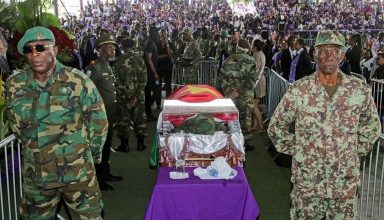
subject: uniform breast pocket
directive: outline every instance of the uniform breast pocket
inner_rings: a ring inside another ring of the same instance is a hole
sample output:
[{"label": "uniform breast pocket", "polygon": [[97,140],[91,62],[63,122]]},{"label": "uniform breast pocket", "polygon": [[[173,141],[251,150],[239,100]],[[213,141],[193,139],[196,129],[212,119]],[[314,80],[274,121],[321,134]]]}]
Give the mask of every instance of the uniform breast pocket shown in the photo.
[{"label": "uniform breast pocket", "polygon": [[8,108],[12,110],[15,114],[16,123],[18,124],[21,129],[26,127],[31,124],[32,118],[32,108],[33,98],[26,97],[22,96],[18,97],[13,98],[15,99],[8,100],[7,107]]},{"label": "uniform breast pocket", "polygon": [[77,111],[79,111],[78,107],[79,105],[78,98],[66,96],[51,96],[50,99],[50,105],[49,110],[50,108],[49,117],[49,124],[57,125],[60,124],[70,124],[75,123],[76,119],[76,118],[80,114],[76,114]]},{"label": "uniform breast pocket", "polygon": [[355,106],[354,108],[354,106],[347,108],[348,107],[342,108],[341,109],[341,114],[339,114],[338,119],[338,121],[340,121],[339,125],[339,129],[343,132],[341,133],[356,133],[357,131],[358,126],[359,122],[359,113]]}]

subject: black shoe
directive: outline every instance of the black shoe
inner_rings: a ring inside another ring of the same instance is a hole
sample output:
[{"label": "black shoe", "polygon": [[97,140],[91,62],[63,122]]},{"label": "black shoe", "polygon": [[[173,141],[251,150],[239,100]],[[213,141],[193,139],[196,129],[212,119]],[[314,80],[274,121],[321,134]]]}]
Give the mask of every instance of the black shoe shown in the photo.
[{"label": "black shoe", "polygon": [[113,187],[105,182],[106,181],[99,181],[99,187],[101,191],[111,191],[115,188]]},{"label": "black shoe", "polygon": [[123,177],[122,176],[118,176],[110,174],[109,174],[103,178],[105,182],[106,181],[113,181],[111,182],[116,181],[123,181]]},{"label": "black shoe", "polygon": [[126,153],[130,152],[130,149],[128,145],[122,144],[120,145],[114,149],[117,151],[122,152],[128,152]]},{"label": "black shoe", "polygon": [[138,151],[142,151],[146,149],[146,147],[143,143],[142,145],[138,146]]},{"label": "black shoe", "polygon": [[122,137],[120,135],[119,139],[120,137],[120,145],[116,148],[115,149],[116,151],[125,152],[130,152],[129,143],[128,138]]},{"label": "black shoe", "polygon": [[251,145],[246,141],[245,141],[244,145],[245,151],[252,151],[256,148],[255,147]]},{"label": "black shoe", "polygon": [[137,147],[138,151],[142,151],[146,149],[146,146],[144,144],[144,138],[143,136],[139,136],[138,138],[137,136]]},{"label": "black shoe", "polygon": [[147,118],[147,120],[148,122],[157,121],[157,118],[155,116],[151,115],[150,114]]}]

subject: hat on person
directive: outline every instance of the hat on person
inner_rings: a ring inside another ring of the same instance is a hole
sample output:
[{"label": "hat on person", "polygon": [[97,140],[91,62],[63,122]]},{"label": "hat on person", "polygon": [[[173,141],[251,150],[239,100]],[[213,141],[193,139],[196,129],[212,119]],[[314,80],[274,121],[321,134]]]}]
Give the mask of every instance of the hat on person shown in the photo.
[{"label": "hat on person", "polygon": [[44,27],[38,26],[27,30],[24,35],[20,40],[17,45],[17,49],[20,54],[23,55],[24,55],[23,50],[24,46],[29,43],[31,42],[38,41],[48,41],[55,42],[55,38],[52,32],[48,29]]},{"label": "hat on person", "polygon": [[239,29],[236,27],[232,28],[229,32],[229,35],[231,35],[235,33],[235,32],[239,32]]},{"label": "hat on person", "polygon": [[182,30],[182,34],[186,34],[191,35],[191,31],[187,28],[185,28]]},{"label": "hat on person", "polygon": [[336,45],[343,47],[345,47],[345,37],[340,33],[336,31],[327,30],[325,31],[320,31],[317,36],[316,39],[315,44],[314,46],[316,47],[321,45],[325,45],[329,44]]},{"label": "hat on person", "polygon": [[220,33],[220,37],[227,37],[225,38],[229,37],[229,35],[227,31],[226,30],[222,30]]},{"label": "hat on person", "polygon": [[105,44],[112,44],[116,46],[117,46],[116,40],[115,39],[112,35],[108,34],[105,34],[103,35],[98,38],[97,39],[95,43],[96,45],[96,49],[97,49],[101,48],[99,47]]}]

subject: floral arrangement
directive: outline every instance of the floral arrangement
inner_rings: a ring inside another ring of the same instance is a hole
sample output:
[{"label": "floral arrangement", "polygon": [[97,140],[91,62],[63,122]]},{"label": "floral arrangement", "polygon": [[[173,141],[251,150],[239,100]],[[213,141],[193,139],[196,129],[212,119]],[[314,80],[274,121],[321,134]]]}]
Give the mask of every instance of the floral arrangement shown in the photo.
[{"label": "floral arrangement", "polygon": [[[73,60],[74,40],[74,36],[70,33],[61,27],[59,19],[54,15],[50,13],[44,12],[44,9],[51,7],[49,6],[50,1],[42,0],[27,0],[22,2],[18,2],[16,5],[17,12],[19,17],[16,21],[14,33],[13,37],[9,40],[9,53],[12,59],[9,59],[13,67],[17,69],[23,68],[25,64],[25,60],[24,56],[20,55],[17,50],[17,44],[24,34],[26,30],[36,26],[42,26],[47,28],[51,30],[55,37],[58,50],[57,58],[60,62],[65,63],[69,63]],[[12,8],[12,5],[8,6]]]},{"label": "floral arrangement", "polygon": [[55,37],[56,41],[56,45],[58,46],[58,50],[57,59],[62,62],[64,63],[68,63],[72,61],[73,60],[74,42],[74,37],[70,33],[63,29],[58,27],[51,26],[47,28],[50,29],[53,33]]}]

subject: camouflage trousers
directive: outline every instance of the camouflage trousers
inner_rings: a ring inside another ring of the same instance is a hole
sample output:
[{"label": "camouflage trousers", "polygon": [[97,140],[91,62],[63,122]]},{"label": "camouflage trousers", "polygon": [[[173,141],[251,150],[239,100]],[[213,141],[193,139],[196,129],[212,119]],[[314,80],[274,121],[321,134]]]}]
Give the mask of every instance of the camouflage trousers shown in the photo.
[{"label": "camouflage trousers", "polygon": [[117,133],[119,137],[123,137],[128,138],[130,128],[134,130],[136,136],[140,136],[144,134],[146,130],[147,124],[147,117],[145,111],[145,104],[144,102],[140,102],[135,108],[127,109],[129,108],[122,108],[123,104],[119,104],[119,118],[117,123],[116,126]]},{"label": "camouflage trousers", "polygon": [[72,219],[76,220],[83,219],[94,219],[92,220],[102,219],[101,214],[103,203],[101,199],[101,195],[96,177],[91,178],[93,179],[84,182],[67,184],[63,186],[51,189],[43,189],[37,186],[27,184],[23,184],[24,196],[20,207],[21,219],[36,220],[48,220],[55,219],[56,209],[62,195],[69,209]]},{"label": "camouflage trousers", "polygon": [[238,109],[239,113],[239,120],[243,134],[245,139],[250,139],[251,134],[250,129],[251,131],[252,121],[252,110],[253,106],[253,104],[251,109],[251,106],[250,99],[242,97],[238,97],[240,98],[233,99],[233,101],[235,105]]},{"label": "camouflage trousers", "polygon": [[193,84],[198,84],[198,65],[196,64],[191,65],[193,66],[188,67],[184,67],[184,85]]},{"label": "camouflage trousers", "polygon": [[324,219],[329,220],[351,220],[356,219],[357,207],[357,198],[335,198],[337,199],[330,198],[308,197],[304,197],[292,191],[291,196],[292,203],[290,213],[290,218],[296,220],[320,220]]}]

